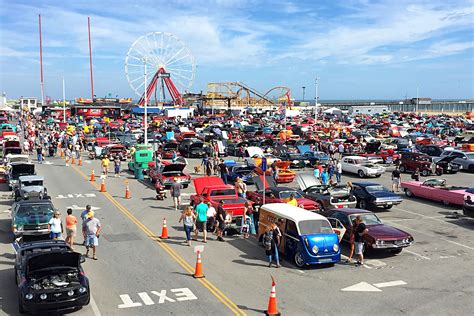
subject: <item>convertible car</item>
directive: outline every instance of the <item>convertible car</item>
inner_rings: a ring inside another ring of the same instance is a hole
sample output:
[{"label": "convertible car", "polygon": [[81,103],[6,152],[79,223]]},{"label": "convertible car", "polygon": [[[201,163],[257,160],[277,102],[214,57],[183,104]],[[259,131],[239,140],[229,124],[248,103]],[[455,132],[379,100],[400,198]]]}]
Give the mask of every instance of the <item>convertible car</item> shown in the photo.
[{"label": "convertible car", "polygon": [[414,181],[402,182],[401,186],[407,196],[410,197],[414,196],[441,202],[445,205],[450,205],[450,204],[463,206],[465,198],[469,196],[474,200],[474,193],[470,192],[468,187],[452,186],[446,186],[446,179],[433,179],[428,179],[423,182]]},{"label": "convertible car", "polygon": [[304,209],[314,211],[319,211],[319,207],[317,203],[311,200],[304,197],[301,193],[294,189],[287,187],[277,187],[275,181],[272,177],[268,176],[265,177],[265,185],[264,182],[263,176],[259,176],[253,178],[255,184],[257,188],[257,191],[251,191],[247,192],[247,199],[251,201],[257,205],[263,205],[263,197],[265,194],[265,204],[272,203],[286,203],[292,194],[296,198],[298,205],[302,205]]},{"label": "convertible car", "polygon": [[355,207],[357,202],[349,187],[342,185],[333,186],[329,185],[322,185],[318,179],[311,174],[298,174],[296,179],[304,197],[314,201],[318,203],[321,210],[335,208],[340,208]]}]

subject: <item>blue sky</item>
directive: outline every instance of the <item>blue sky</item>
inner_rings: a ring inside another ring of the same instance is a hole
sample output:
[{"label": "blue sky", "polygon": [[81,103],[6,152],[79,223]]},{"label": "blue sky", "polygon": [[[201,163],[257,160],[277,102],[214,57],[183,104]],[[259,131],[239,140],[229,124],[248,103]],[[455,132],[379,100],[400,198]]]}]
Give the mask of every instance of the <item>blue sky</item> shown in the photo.
[{"label": "blue sky", "polygon": [[0,89],[6,92],[9,99],[24,96],[40,96],[38,38],[38,14],[42,14],[45,93],[53,98],[60,98],[62,94],[61,77],[65,76],[67,98],[90,96],[87,32],[87,17],[91,16],[95,92],[97,96],[113,95],[137,97],[128,84],[124,68],[126,54],[134,41],[142,35],[151,32],[169,32],[183,40],[193,53],[197,65],[192,91],[206,91],[207,82],[240,81],[263,92],[275,86],[288,86],[292,91],[292,96],[297,99],[302,98],[302,86],[306,87],[305,99],[314,98],[316,76],[320,77],[320,99],[397,99],[415,96],[417,86],[421,96],[436,98],[474,98],[474,6],[471,0],[463,1],[345,0],[281,1],[232,0],[126,1],[121,0],[15,1],[0,0]]}]

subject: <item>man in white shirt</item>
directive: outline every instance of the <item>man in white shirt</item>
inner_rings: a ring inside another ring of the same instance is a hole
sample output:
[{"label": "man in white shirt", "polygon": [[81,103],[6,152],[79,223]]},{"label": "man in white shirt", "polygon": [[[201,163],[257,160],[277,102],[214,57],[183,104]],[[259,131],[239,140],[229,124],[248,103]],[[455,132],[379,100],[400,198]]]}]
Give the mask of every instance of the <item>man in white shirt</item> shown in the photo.
[{"label": "man in white shirt", "polygon": [[339,184],[341,183],[342,171],[342,166],[341,159],[339,159],[337,160],[336,169],[336,176],[337,184]]}]

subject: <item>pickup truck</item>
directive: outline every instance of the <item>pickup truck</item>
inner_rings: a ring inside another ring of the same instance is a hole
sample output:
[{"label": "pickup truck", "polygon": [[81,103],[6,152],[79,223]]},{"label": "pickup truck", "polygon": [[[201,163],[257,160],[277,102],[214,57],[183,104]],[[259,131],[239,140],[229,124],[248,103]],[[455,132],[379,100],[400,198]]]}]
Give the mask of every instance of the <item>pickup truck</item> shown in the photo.
[{"label": "pickup truck", "polygon": [[199,204],[201,197],[205,203],[210,202],[217,209],[220,200],[224,201],[223,207],[227,213],[231,214],[233,218],[242,217],[245,203],[247,200],[238,196],[236,189],[233,185],[226,185],[220,177],[214,176],[207,177],[202,177],[194,179],[193,181],[196,193],[195,195],[191,195],[190,200],[190,205],[193,206]]}]

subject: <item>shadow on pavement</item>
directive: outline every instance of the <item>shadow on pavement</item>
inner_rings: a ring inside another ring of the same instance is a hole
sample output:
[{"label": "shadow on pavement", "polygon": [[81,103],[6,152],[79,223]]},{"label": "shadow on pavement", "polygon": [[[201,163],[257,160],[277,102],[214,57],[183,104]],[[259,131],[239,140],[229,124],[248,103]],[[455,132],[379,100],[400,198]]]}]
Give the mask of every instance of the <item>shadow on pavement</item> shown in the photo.
[{"label": "shadow on pavement", "polygon": [[13,267],[14,261],[10,261],[11,267],[7,269],[0,270],[0,305],[0,310],[6,315],[21,315],[18,311],[18,301],[16,292],[16,288],[14,272]]}]

